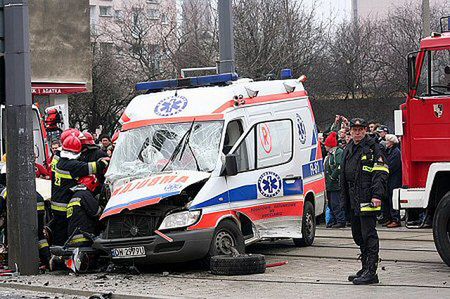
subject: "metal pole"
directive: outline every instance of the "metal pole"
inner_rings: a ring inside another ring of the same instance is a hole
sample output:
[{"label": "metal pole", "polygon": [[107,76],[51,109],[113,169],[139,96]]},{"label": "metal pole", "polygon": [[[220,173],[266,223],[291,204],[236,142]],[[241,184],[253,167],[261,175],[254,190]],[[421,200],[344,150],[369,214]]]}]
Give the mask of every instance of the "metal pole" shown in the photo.
[{"label": "metal pole", "polygon": [[28,0],[5,0],[5,54],[6,94],[7,160],[7,213],[9,266],[17,265],[20,273],[26,275],[33,275],[38,273],[37,214],[36,207],[35,162],[33,143],[33,134],[31,88],[31,75],[29,41],[29,25]]},{"label": "metal pole", "polygon": [[220,52],[219,73],[235,73],[235,57],[234,40],[233,21],[232,4],[232,0],[219,0],[218,3],[219,25],[219,44]]},{"label": "metal pole", "polygon": [[423,36],[421,37],[429,37],[431,34],[431,27],[430,20],[431,16],[430,7],[430,1],[428,0],[422,0],[422,12],[423,32]]}]

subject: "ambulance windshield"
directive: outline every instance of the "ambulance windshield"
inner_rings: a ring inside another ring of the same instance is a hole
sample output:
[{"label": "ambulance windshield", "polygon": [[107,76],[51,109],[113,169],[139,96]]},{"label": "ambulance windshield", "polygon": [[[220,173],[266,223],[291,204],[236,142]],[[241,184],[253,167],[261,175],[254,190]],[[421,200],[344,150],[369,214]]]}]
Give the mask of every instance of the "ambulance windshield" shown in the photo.
[{"label": "ambulance windshield", "polygon": [[196,122],[152,125],[124,132],[115,148],[113,157],[107,175],[108,179],[113,182],[119,179],[130,177],[140,177],[165,171],[190,170],[209,172],[213,171],[217,162],[223,126],[223,121],[208,121],[206,122]]}]

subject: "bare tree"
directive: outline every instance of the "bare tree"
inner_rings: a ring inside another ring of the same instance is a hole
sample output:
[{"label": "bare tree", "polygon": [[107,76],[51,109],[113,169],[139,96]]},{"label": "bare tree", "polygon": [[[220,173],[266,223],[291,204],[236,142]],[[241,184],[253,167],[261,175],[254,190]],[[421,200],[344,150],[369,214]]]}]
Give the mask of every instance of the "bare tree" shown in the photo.
[{"label": "bare tree", "polygon": [[135,94],[133,87],[133,78],[130,78],[111,51],[101,51],[97,45],[93,50],[93,89],[91,93],[82,94],[70,96],[69,100],[70,104],[70,118],[72,127],[77,127],[82,130],[88,130],[93,132],[102,125],[104,132],[111,133],[117,128],[119,119],[123,110]]}]

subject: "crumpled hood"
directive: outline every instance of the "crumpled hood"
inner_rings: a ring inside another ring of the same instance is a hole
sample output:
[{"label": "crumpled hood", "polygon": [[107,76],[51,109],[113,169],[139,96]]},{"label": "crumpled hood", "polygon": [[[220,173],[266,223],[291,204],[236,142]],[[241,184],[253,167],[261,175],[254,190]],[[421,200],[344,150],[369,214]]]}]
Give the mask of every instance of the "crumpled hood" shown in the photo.
[{"label": "crumpled hood", "polygon": [[191,185],[206,179],[210,177],[210,173],[191,171],[179,171],[171,173],[156,174],[143,179],[134,180],[112,190],[112,195],[100,219],[121,213],[124,209],[132,210],[159,203],[163,199],[172,196],[180,194],[182,190]]}]

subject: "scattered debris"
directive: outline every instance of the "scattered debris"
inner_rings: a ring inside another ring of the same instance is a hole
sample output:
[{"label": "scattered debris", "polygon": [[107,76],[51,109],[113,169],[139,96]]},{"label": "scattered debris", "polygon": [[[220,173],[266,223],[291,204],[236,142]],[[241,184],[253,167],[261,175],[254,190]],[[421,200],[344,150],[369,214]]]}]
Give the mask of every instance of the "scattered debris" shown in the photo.
[{"label": "scattered debris", "polygon": [[267,268],[282,266],[288,264],[288,261],[284,261],[282,262],[278,262],[270,264],[267,264],[266,267]]},{"label": "scattered debris", "polygon": [[385,266],[384,266],[381,268],[384,272],[386,270]]},{"label": "scattered debris", "polygon": [[162,276],[163,275],[165,277],[169,275],[169,272],[163,272]]},{"label": "scattered debris", "polygon": [[46,282],[42,285],[47,286],[49,285],[49,281]]}]

